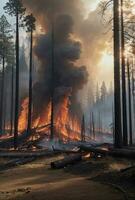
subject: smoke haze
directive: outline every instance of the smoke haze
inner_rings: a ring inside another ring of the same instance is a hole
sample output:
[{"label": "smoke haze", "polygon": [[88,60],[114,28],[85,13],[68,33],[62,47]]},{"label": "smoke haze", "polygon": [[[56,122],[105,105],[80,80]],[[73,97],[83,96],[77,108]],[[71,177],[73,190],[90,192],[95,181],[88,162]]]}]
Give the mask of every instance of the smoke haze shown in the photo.
[{"label": "smoke haze", "polygon": [[[37,20],[37,27],[42,27],[42,34],[36,35],[35,40],[35,48],[34,50],[37,57],[40,61],[39,75],[37,84],[34,87],[34,97],[36,106],[39,105],[39,100],[44,103],[48,96],[48,100],[49,102],[51,83],[51,59],[52,61],[51,49],[54,48],[55,77],[53,83],[54,81],[55,88],[71,88],[72,92],[71,97],[71,102],[72,108],[78,105],[77,99],[77,95],[78,91],[86,87],[85,85],[93,84],[93,77],[95,77],[98,70],[98,65],[100,60],[102,56],[102,52],[107,48],[106,35],[103,34],[104,30],[104,26],[101,22],[101,18],[99,14],[99,8],[89,13],[88,17],[84,16],[85,10],[84,3],[80,0],[58,0],[23,0],[24,4],[30,12],[34,14]],[[52,41],[51,37],[52,29],[52,22],[54,27],[54,37],[53,48],[52,45]],[[42,110],[42,105],[38,109]]]}]

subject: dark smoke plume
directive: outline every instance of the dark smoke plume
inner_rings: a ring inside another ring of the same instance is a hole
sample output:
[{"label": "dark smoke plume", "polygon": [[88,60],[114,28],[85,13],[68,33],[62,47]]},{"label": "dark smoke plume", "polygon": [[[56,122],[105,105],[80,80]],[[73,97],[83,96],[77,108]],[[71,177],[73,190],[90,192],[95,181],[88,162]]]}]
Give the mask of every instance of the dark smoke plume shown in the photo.
[{"label": "dark smoke plume", "polygon": [[[56,0],[52,1],[48,0],[50,1],[46,1],[46,6],[44,6],[43,1],[35,2],[36,7],[33,7],[35,1],[28,1],[29,6],[32,6],[31,9],[42,22],[42,27],[44,27],[45,34],[43,34],[36,36],[34,52],[40,62],[39,72],[38,76],[38,80],[34,87],[34,114],[38,115],[43,112],[45,106],[50,102],[52,83],[54,87],[54,92],[55,108],[57,105],[66,94],[66,93],[70,91],[70,110],[74,114],[81,114],[81,110],[79,104],[77,100],[77,92],[87,83],[88,77],[88,73],[85,66],[79,66],[75,63],[79,60],[81,52],[81,43],[73,39],[74,16],[72,16],[74,7],[73,5],[75,1],[70,2],[61,0],[56,2]],[[52,58],[54,63],[54,68],[53,83],[52,82]],[[38,9],[41,9],[39,13],[38,15]],[[52,33],[54,37],[52,41]],[[53,57],[52,54],[52,48],[53,50]],[[65,6],[64,2],[66,2]]]}]

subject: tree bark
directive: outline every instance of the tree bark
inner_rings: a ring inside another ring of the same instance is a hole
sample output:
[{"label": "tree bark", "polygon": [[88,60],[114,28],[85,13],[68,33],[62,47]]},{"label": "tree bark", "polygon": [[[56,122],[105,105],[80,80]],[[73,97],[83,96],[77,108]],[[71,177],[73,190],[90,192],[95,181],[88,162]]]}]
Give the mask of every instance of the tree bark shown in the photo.
[{"label": "tree bark", "polygon": [[123,0],[121,0],[121,50],[122,66],[122,100],[123,116],[123,145],[126,146],[128,145],[128,137],[127,122],[127,106],[126,91],[126,85],[125,70],[125,46],[124,31],[124,20],[123,5]]},{"label": "tree bark", "polygon": [[81,131],[81,141],[84,142],[85,140],[85,121],[84,114],[82,118]]},{"label": "tree bark", "polygon": [[52,61],[51,59],[51,124],[50,133],[51,131],[50,136],[50,140],[53,140],[54,138],[54,30],[53,21],[52,23],[52,47],[51,51],[52,49],[51,54],[52,54],[51,57]]},{"label": "tree bark", "polygon": [[18,139],[18,125],[19,109],[19,16],[17,12],[16,17],[16,77],[15,92],[15,112],[14,127],[14,148],[17,149],[18,143],[17,145]]},{"label": "tree bark", "polygon": [[114,104],[115,120],[115,147],[120,148],[122,147],[122,134],[121,117],[121,95],[120,78],[120,40],[119,33],[120,29],[119,24],[119,0],[114,0],[113,2],[114,22]]},{"label": "tree bark", "polygon": [[3,130],[3,108],[4,94],[4,87],[5,73],[5,58],[3,55],[2,64],[3,62],[2,73],[2,77],[1,90],[1,94],[0,109],[0,133],[2,136]]},{"label": "tree bark", "polygon": [[95,139],[95,126],[94,113],[92,111],[92,124],[93,136],[94,141]]},{"label": "tree bark", "polygon": [[131,88],[130,73],[130,65],[128,60],[127,62],[127,66],[128,80],[128,99],[129,103],[128,101],[129,105],[129,135],[130,137],[129,142],[131,146],[133,143],[132,139],[133,141],[132,136],[132,107],[131,103],[132,105],[131,98]]},{"label": "tree bark", "polygon": [[30,48],[30,59],[29,74],[29,98],[28,113],[28,123],[27,128],[28,136],[31,132],[31,127],[32,129],[31,125],[32,127],[32,102],[33,104],[32,97],[32,71],[33,73],[32,66],[33,63],[32,60],[33,51],[32,53],[33,49],[33,32],[31,29],[31,40],[30,45],[31,43]]},{"label": "tree bark", "polygon": [[10,133],[11,137],[13,133],[13,117],[14,111],[13,113],[14,107],[14,68],[12,64],[11,80],[11,105],[10,118]]}]

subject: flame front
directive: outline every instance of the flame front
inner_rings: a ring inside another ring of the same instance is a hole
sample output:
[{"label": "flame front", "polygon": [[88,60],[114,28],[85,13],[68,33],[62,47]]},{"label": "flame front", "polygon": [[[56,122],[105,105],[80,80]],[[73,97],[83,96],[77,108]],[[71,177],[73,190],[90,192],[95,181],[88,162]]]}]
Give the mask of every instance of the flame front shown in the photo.
[{"label": "flame front", "polygon": [[[80,140],[80,123],[78,118],[76,117],[72,117],[69,111],[69,107],[70,103],[69,97],[65,95],[61,100],[55,107],[54,122],[55,137],[56,137],[62,140],[66,141],[70,139],[73,140]],[[39,116],[35,119],[32,120],[32,128],[40,128],[40,131],[47,133],[46,132],[50,134],[50,129],[51,109],[51,103],[50,101],[46,107],[45,105],[43,112],[39,114]],[[26,130],[27,129],[28,109],[28,98],[26,98],[22,103],[21,108],[22,108],[20,113],[19,120],[19,124],[18,128],[20,133]],[[47,127],[43,127],[46,125],[48,125]]]}]

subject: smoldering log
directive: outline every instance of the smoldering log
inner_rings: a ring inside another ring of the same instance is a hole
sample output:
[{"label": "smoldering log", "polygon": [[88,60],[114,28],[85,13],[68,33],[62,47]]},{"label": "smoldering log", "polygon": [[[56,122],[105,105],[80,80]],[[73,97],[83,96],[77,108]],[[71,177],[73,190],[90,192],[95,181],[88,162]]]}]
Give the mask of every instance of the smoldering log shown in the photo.
[{"label": "smoldering log", "polygon": [[135,150],[125,149],[117,149],[111,148],[113,149],[98,148],[89,146],[81,145],[80,147],[80,151],[89,152],[90,152],[101,155],[105,156],[120,157],[132,159],[135,159]]},{"label": "smoldering log", "polygon": [[87,152],[92,152],[92,153],[104,155],[104,156],[108,154],[108,151],[104,149],[100,148],[98,148],[90,146],[81,145],[80,148],[81,153],[82,151]]},{"label": "smoldering log", "polygon": [[51,162],[51,168],[54,169],[60,169],[65,167],[69,165],[72,165],[82,160],[82,155],[80,154],[75,154],[77,155],[72,155],[68,156],[63,159],[57,161]]}]

